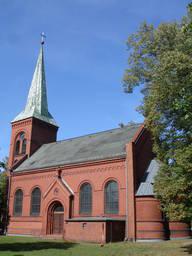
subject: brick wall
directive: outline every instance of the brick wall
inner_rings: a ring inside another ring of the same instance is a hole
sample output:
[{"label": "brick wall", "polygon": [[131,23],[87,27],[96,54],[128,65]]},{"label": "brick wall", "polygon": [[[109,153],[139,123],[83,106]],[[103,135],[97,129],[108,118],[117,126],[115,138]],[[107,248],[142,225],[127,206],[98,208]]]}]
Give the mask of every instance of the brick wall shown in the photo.
[{"label": "brick wall", "polygon": [[[117,159],[119,160],[108,161],[89,164],[78,166],[49,169],[45,171],[37,170],[33,172],[24,172],[21,174],[13,173],[11,184],[11,188],[9,208],[10,220],[8,231],[11,234],[17,234],[46,235],[47,231],[47,214],[49,206],[52,202],[57,201],[61,202],[64,207],[64,222],[71,216],[76,217],[82,217],[79,213],[79,198],[80,186],[85,182],[89,182],[92,186],[93,195],[92,200],[92,213],[90,216],[98,217],[107,216],[104,212],[104,188],[107,181],[112,180],[117,181],[119,189],[119,215],[107,215],[111,217],[125,217],[125,198],[126,194],[125,183],[125,159]],[[101,242],[101,235],[103,231],[101,223],[87,223],[87,229],[82,231],[82,227],[81,224],[73,223],[64,224],[64,229],[66,233],[67,239],[70,239],[70,235],[75,225],[76,226],[77,238],[82,232],[86,235],[82,240],[94,241],[92,240]],[[42,195],[41,200],[41,211],[39,217],[30,217],[30,206],[31,192],[36,187],[40,187]],[[18,188],[23,190],[24,197],[23,200],[23,209],[21,217],[14,217],[13,214],[14,194]],[[75,195],[73,195],[58,177],[58,171],[66,183],[71,189]],[[90,234],[89,228],[96,234],[91,238]],[[72,197],[73,199],[73,207],[70,206]],[[71,239],[75,240],[72,235]],[[72,213],[70,211],[72,207]]]},{"label": "brick wall", "polygon": [[105,243],[105,235],[106,223],[104,222],[66,222],[64,225],[64,238],[65,240],[78,241],[85,241],[101,243]]}]

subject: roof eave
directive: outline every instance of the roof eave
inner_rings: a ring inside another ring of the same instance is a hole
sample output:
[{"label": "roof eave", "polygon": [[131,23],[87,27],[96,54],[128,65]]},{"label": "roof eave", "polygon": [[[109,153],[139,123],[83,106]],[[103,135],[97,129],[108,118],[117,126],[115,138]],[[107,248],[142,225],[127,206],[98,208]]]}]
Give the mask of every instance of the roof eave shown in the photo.
[{"label": "roof eave", "polygon": [[24,169],[16,171],[18,170],[16,169],[14,170],[14,174],[20,174],[32,172],[39,170],[37,171],[42,171],[51,169],[62,168],[70,168],[80,166],[84,165],[87,166],[94,164],[99,164],[104,162],[115,161],[121,160],[126,158],[126,154],[121,154],[121,155],[114,157],[105,158],[101,159],[101,158],[96,160],[88,161],[75,162],[71,163],[60,164],[48,166],[40,167],[38,169],[38,167],[31,169]]}]

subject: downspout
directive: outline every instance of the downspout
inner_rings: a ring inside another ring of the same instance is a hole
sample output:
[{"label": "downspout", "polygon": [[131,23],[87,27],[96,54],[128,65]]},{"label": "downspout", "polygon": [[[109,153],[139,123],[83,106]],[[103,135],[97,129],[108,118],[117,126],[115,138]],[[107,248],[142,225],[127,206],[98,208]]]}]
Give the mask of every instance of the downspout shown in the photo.
[{"label": "downspout", "polygon": [[133,189],[134,205],[134,234],[133,241],[136,242],[137,237],[136,233],[137,233],[136,229],[137,230],[136,212],[136,195],[135,197],[136,189],[135,191],[136,187],[136,164],[135,153],[136,155],[135,149],[136,145],[135,147],[136,144],[134,143],[136,142],[132,143],[132,148],[133,152],[132,150],[133,154],[132,156],[133,166]]},{"label": "downspout", "polygon": [[5,231],[7,235],[7,229],[9,221],[9,207],[10,197],[11,185],[12,173],[12,169],[10,169],[8,170],[9,174],[8,184],[7,199],[7,209],[8,209],[6,217],[6,230]]},{"label": "downspout", "polygon": [[126,215],[125,230],[125,239],[123,240],[128,241],[128,175],[127,160],[127,156],[126,154],[125,165],[125,171],[126,187]]},{"label": "downspout", "polygon": [[137,240],[136,239],[136,218],[135,191],[135,153],[134,142],[132,141],[126,145],[127,159],[127,184],[128,182],[127,189],[127,206],[128,210],[127,214],[128,232],[128,240],[133,241]]},{"label": "downspout", "polygon": [[137,235],[137,230],[136,232],[137,227],[136,218],[136,198],[135,194],[136,172],[136,144],[145,130],[143,125],[142,125],[135,134],[132,140],[127,144],[126,145],[126,216],[126,225],[127,239],[131,241],[136,241]]}]

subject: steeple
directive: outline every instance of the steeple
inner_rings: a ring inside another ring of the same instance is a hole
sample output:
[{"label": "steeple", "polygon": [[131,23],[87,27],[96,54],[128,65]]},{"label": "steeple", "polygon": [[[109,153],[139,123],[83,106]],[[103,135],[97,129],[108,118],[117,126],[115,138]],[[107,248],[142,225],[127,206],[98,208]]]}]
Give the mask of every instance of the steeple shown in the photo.
[{"label": "steeple", "polygon": [[26,105],[23,111],[11,122],[12,126],[11,138],[9,160],[9,168],[15,168],[15,166],[19,166],[27,157],[29,157],[43,145],[49,143],[56,142],[57,136],[58,127],[54,119],[51,115],[48,110],[45,73],[44,64],[43,48],[45,35],[42,32],[41,37],[41,46],[40,51],[34,73],[27,99]]},{"label": "steeple", "polygon": [[47,96],[46,85],[45,73],[44,62],[43,46],[44,42],[44,38],[42,36],[41,46],[36,66],[28,95],[27,102],[24,110],[18,115],[16,117],[12,122],[14,122],[22,120],[30,117],[34,117],[41,120],[51,124],[55,126],[57,126],[57,125],[54,119],[48,110]]}]

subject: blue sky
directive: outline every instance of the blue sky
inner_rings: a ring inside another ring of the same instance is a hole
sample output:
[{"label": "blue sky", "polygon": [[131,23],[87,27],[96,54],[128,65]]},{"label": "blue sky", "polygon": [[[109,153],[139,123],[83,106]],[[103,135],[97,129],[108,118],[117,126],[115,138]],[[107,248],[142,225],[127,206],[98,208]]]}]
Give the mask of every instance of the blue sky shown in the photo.
[{"label": "blue sky", "polygon": [[40,33],[44,31],[47,36],[45,48],[45,61],[49,109],[59,125],[58,140],[114,128],[121,122],[126,123],[130,121],[143,122],[143,117],[136,112],[136,107],[140,104],[142,97],[138,89],[132,94],[124,94],[122,88],[122,77],[127,64],[128,53],[126,49],[126,40],[129,35],[137,30],[140,23],[144,21],[157,25],[161,22],[167,22],[180,19],[186,12],[186,6],[190,1],[182,0],[54,0],[0,0],[0,26],[1,30],[0,37],[0,108],[1,112],[0,125],[0,159],[8,155],[11,131],[10,121],[24,108],[39,50]]}]

